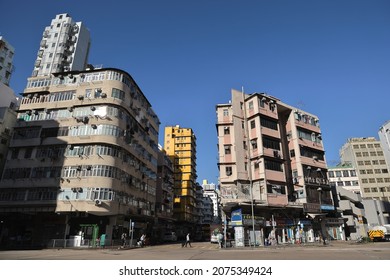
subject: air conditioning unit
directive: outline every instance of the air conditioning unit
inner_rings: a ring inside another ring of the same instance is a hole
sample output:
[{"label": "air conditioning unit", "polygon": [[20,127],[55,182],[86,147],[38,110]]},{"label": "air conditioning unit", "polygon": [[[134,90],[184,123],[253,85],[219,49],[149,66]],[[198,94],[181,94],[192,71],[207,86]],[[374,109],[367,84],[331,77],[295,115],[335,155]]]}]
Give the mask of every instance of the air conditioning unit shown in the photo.
[{"label": "air conditioning unit", "polygon": [[101,96],[102,98],[106,98],[107,96],[107,94],[106,93],[102,93]]},{"label": "air conditioning unit", "polygon": [[102,204],[102,201],[98,199],[95,200],[95,205],[97,205],[98,206]]},{"label": "air conditioning unit", "polygon": [[79,95],[78,98],[79,100],[83,100],[84,98],[84,96],[83,95]]},{"label": "air conditioning unit", "polygon": [[96,109],[96,107],[92,106],[90,107],[91,111],[95,111]]}]

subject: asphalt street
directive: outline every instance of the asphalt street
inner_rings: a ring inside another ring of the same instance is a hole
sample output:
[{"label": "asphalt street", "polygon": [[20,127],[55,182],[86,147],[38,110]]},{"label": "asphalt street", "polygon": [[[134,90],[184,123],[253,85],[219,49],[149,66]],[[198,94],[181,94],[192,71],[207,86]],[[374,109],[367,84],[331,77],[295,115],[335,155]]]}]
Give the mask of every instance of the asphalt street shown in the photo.
[{"label": "asphalt street", "polygon": [[357,243],[335,242],[328,245],[313,244],[309,245],[284,245],[250,248],[227,248],[220,249],[217,244],[203,243],[193,243],[192,247],[182,248],[180,244],[167,244],[142,248],[126,249],[116,248],[94,249],[73,248],[65,249],[22,250],[0,251],[0,260],[390,260],[390,242],[370,243]]}]

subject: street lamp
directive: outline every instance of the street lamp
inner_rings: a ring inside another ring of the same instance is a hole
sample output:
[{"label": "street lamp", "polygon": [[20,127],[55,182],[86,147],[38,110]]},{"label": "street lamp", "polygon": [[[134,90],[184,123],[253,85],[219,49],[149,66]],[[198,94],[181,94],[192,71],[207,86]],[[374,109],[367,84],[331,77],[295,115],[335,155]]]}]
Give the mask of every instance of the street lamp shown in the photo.
[{"label": "street lamp", "polygon": [[323,231],[323,225],[322,210],[321,206],[322,202],[322,191],[323,191],[321,187],[318,187],[317,190],[319,194],[319,210],[320,214],[319,217],[320,227],[320,231],[323,241],[323,245],[326,245],[325,237]]}]

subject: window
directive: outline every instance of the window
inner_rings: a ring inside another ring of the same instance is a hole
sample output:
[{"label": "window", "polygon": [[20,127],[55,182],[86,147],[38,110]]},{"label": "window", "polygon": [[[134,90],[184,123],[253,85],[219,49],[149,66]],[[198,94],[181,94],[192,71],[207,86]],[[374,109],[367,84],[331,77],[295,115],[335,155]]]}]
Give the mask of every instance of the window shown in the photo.
[{"label": "window", "polygon": [[223,116],[229,116],[229,110],[227,109],[223,109]]},{"label": "window", "polygon": [[363,175],[366,174],[366,170],[362,169],[358,171],[361,172],[359,173]]},{"label": "window", "polygon": [[356,171],[354,170],[350,170],[350,173],[352,177],[355,177],[356,175]]},{"label": "window", "polygon": [[254,108],[253,103],[253,101],[250,101],[248,104],[249,111],[250,110],[252,110]]},{"label": "window", "polygon": [[368,179],[362,179],[362,183],[365,184],[369,183],[368,182]]},{"label": "window", "polygon": [[267,184],[267,193],[274,194],[286,194],[286,191],[285,186],[281,185],[277,185]]},{"label": "window", "polygon": [[337,184],[337,186],[344,186],[343,182],[342,181],[338,181]]},{"label": "window", "polygon": [[360,166],[363,166],[364,164],[364,162],[363,161],[359,161],[356,163]]},{"label": "window", "polygon": [[382,173],[388,173],[388,169],[382,169]]},{"label": "window", "polygon": [[330,178],[334,178],[334,171],[329,171],[329,173],[328,173]]},{"label": "window", "polygon": [[375,152],[370,152],[370,156],[377,156],[377,153]]},{"label": "window", "polygon": [[117,98],[123,100],[125,99],[125,95],[124,91],[114,88],[112,90],[112,94],[110,95],[114,98]]},{"label": "window", "polygon": [[341,177],[341,173],[342,175],[341,171],[336,171],[336,176],[337,178]]},{"label": "window", "polygon": [[26,148],[24,156],[25,159],[31,158],[33,150],[33,148],[31,147],[27,147],[29,148]]},{"label": "window", "polygon": [[279,141],[271,138],[265,137],[263,137],[263,146],[266,148],[277,150],[280,150],[280,145]]},{"label": "window", "polygon": [[269,160],[265,160],[265,169],[270,170],[278,171],[283,172],[283,169],[282,164],[281,164],[278,162]]},{"label": "window", "polygon": [[362,157],[362,153],[361,152],[357,152],[355,153],[356,157]]},{"label": "window", "polygon": [[225,126],[224,129],[224,135],[229,135],[230,133],[230,127]]},{"label": "window", "polygon": [[231,146],[229,145],[225,145],[224,147],[224,151],[225,155],[230,154],[231,154]]},{"label": "window", "polygon": [[371,161],[367,160],[369,161],[364,161],[364,164],[367,165],[371,165]]},{"label": "window", "polygon": [[348,170],[344,170],[343,172],[342,170],[343,176],[344,177],[349,177],[349,173]]},{"label": "window", "polygon": [[250,140],[252,147],[252,149],[255,149],[253,150],[257,149],[257,139],[254,139]]},{"label": "window", "polygon": [[373,170],[371,169],[367,169],[367,174],[373,174]]},{"label": "window", "polygon": [[364,192],[367,193],[371,192],[370,191],[370,188],[364,188]]},{"label": "window", "polygon": [[232,167],[228,166],[227,167],[226,165],[225,170],[227,176],[231,176],[232,174]]},{"label": "window", "polygon": [[259,107],[264,108],[265,106],[265,98],[263,97],[264,98],[260,98],[258,102],[259,103]]},{"label": "window", "polygon": [[368,157],[369,155],[369,153],[367,152],[363,152],[363,157]]},{"label": "window", "polygon": [[351,181],[345,181],[344,184],[345,182],[345,186],[351,186],[351,184],[352,186]]},{"label": "window", "polygon": [[256,127],[255,122],[255,120],[252,120],[250,123],[251,130],[252,129],[254,129]]},{"label": "window", "polygon": [[274,130],[278,130],[278,126],[276,121],[269,119],[263,117],[263,118],[260,119],[261,125],[261,126]]},{"label": "window", "polygon": [[19,149],[17,148],[13,148],[11,154],[11,159],[17,159],[19,154]]},{"label": "window", "polygon": [[360,144],[360,148],[364,148],[362,149],[366,148],[366,145],[365,144]]}]

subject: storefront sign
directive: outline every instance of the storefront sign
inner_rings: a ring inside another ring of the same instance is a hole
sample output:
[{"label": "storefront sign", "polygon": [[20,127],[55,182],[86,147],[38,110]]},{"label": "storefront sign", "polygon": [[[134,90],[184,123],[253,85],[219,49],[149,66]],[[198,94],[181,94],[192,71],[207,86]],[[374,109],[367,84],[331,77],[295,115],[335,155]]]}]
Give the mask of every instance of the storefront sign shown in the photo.
[{"label": "storefront sign", "polygon": [[276,221],[277,227],[281,227],[292,226],[294,225],[294,221],[290,219],[284,218],[277,218],[275,219]]},{"label": "storefront sign", "polygon": [[344,221],[343,219],[333,218],[326,218],[326,224],[331,225],[341,225],[345,222]]},{"label": "storefront sign", "polygon": [[241,226],[243,224],[242,217],[242,210],[240,209],[236,209],[238,210],[233,210],[231,214],[231,223],[229,223],[233,226]]},{"label": "storefront sign", "polygon": [[[243,224],[249,226],[247,225],[252,225],[252,215],[246,214],[244,214],[242,215],[243,219]],[[258,216],[254,216],[254,224],[257,225],[264,226],[265,222],[265,218],[263,217]]]},{"label": "storefront sign", "polygon": [[303,206],[303,210],[304,212],[313,213],[319,213],[321,212],[320,205],[321,204],[311,203],[304,203]]}]

